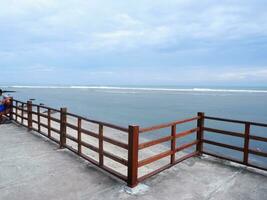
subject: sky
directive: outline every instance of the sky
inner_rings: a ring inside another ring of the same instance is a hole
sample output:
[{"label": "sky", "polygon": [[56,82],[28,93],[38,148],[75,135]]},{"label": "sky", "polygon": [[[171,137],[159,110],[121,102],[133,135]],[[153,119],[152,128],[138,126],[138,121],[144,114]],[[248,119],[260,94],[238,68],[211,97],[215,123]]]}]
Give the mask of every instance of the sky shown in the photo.
[{"label": "sky", "polygon": [[267,86],[267,5],[266,0],[166,0],[92,0],[88,1],[82,0],[0,0],[0,84],[5,85],[165,85],[250,86]]}]

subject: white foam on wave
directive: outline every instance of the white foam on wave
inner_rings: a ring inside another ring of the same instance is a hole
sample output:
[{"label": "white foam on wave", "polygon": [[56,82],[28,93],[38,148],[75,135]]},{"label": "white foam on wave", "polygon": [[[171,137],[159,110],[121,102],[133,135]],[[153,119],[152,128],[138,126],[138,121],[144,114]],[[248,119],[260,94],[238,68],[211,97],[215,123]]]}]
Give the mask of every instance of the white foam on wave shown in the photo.
[{"label": "white foam on wave", "polygon": [[9,87],[16,88],[28,88],[39,89],[37,88],[44,89],[91,89],[110,90],[116,90],[145,91],[160,91],[179,92],[206,92],[227,93],[267,93],[267,90],[263,90],[245,89],[221,89],[201,88],[159,88],[139,87],[127,87],[107,86],[18,86],[14,85],[16,86],[11,86]]}]

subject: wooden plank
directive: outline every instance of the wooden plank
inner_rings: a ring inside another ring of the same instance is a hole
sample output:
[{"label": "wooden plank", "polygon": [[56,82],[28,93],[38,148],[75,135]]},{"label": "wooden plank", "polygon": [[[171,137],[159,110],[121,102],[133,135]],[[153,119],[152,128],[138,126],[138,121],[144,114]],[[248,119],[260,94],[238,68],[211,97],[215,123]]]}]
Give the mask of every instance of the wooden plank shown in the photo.
[{"label": "wooden plank", "polygon": [[129,126],[129,131],[128,142],[129,146],[128,155],[128,164],[127,181],[127,185],[130,187],[135,187],[138,183],[138,155],[139,137],[139,126]]},{"label": "wooden plank", "polygon": [[82,151],[81,146],[81,140],[82,142],[81,133],[81,125],[82,121],[81,118],[78,118],[78,123],[77,121],[78,125],[77,123],[78,128],[77,132],[78,144],[78,154],[80,155]]},{"label": "wooden plank", "polygon": [[66,134],[66,138],[67,138],[73,141],[74,142],[78,143],[78,139],[70,135]]},{"label": "wooden plank", "polygon": [[24,121],[24,103],[22,103],[21,117],[21,124],[25,124],[23,123]]},{"label": "wooden plank", "polygon": [[48,109],[46,110],[50,109],[51,111],[60,113],[60,111],[61,110],[50,107],[38,104],[31,104],[34,106],[39,107],[43,109]]},{"label": "wooden plank", "polygon": [[68,123],[66,123],[66,126],[74,130],[78,131],[78,127],[75,125]]},{"label": "wooden plank", "polygon": [[259,151],[255,149],[250,149],[247,151],[251,154],[258,155],[258,156],[267,157],[267,153],[265,152]]},{"label": "wooden plank", "polygon": [[244,145],[244,149],[243,158],[243,162],[246,166],[248,164],[248,160],[249,152],[248,154],[249,150],[249,139],[250,129],[250,125],[251,124],[247,123],[245,125],[245,130]]},{"label": "wooden plank", "polygon": [[[167,136],[162,138],[161,138],[151,141],[143,143],[139,145],[139,150],[155,145],[165,142],[170,141],[172,138],[172,136]],[[194,128],[186,131],[180,132],[182,133],[175,134],[175,138],[179,138],[184,137],[197,131],[198,129],[199,128]]]},{"label": "wooden plank", "polygon": [[197,132],[198,130],[198,128],[194,128],[189,130],[188,130],[178,133],[177,133],[175,137],[178,138],[184,137],[193,133]]},{"label": "wooden plank", "polygon": [[52,131],[56,133],[60,134],[60,130],[56,129],[52,127],[50,128],[51,130]]},{"label": "wooden plank", "polygon": [[222,147],[234,150],[243,152],[244,149],[243,148],[230,145],[217,142],[208,140],[206,139],[204,139],[203,142],[209,144]]},{"label": "wooden plank", "polygon": [[67,113],[67,115],[78,118],[80,118],[85,121],[93,123],[100,125],[100,124],[106,127],[108,127],[114,129],[119,130],[123,132],[128,132],[128,128],[127,128],[120,126],[112,124],[106,122],[100,121],[89,119],[86,118],[75,114],[69,113]]},{"label": "wooden plank", "polygon": [[65,146],[63,147],[65,147],[76,154],[78,154],[78,151],[71,146],[67,144],[65,144]]},{"label": "wooden plank", "polygon": [[13,119],[13,112],[14,108],[13,97],[10,97],[10,101],[9,112],[9,120],[12,121]]},{"label": "wooden plank", "polygon": [[[100,124],[99,127],[99,165],[102,166],[103,166],[104,161],[103,160],[103,152],[104,154],[103,145],[103,125]],[[113,159],[115,158],[113,155]],[[112,157],[111,155],[110,159]]]},{"label": "wooden plank", "polygon": [[197,125],[198,129],[197,131],[196,138],[198,142],[198,144],[196,146],[196,150],[201,156],[203,149],[203,136],[204,138],[203,134],[204,128],[203,130],[204,126],[204,120],[205,114],[201,112],[199,112],[198,115],[199,119],[197,121]]},{"label": "wooden plank", "polygon": [[81,145],[93,151],[98,153],[99,151],[100,150],[96,147],[83,141],[81,141]]},{"label": "wooden plank", "polygon": [[48,129],[48,125],[41,122],[40,123],[40,127],[43,127]]},{"label": "wooden plank", "polygon": [[[160,168],[141,177],[137,180],[140,182],[144,181],[144,180],[153,176],[173,166],[172,164],[167,164]],[[189,154],[185,156],[184,156],[181,158],[180,158],[174,162],[174,166],[175,165],[185,160],[195,156],[198,155],[198,152],[194,152]]]},{"label": "wooden plank", "polygon": [[28,130],[31,130],[32,128],[32,102],[30,101],[28,101],[27,104],[28,119]]},{"label": "wooden plank", "polygon": [[215,120],[216,121],[221,121],[234,123],[238,123],[243,124],[250,123],[252,125],[256,126],[267,127],[267,124],[263,123],[252,122],[250,121],[245,121],[230,119],[221,118],[215,117],[205,116],[205,119]]},{"label": "wooden plank", "polygon": [[[105,151],[103,151],[103,155],[119,163],[123,165],[128,166],[128,161],[123,158],[120,157],[115,155],[112,153]],[[102,165],[99,164],[101,167],[103,164]]]},{"label": "wooden plank", "polygon": [[48,118],[47,117],[48,124],[48,128],[47,126],[48,132],[48,136],[50,139],[51,135],[51,111],[52,110],[48,109],[48,114],[47,112]]},{"label": "wooden plank", "polygon": [[154,140],[150,141],[140,144],[139,145],[138,149],[140,150],[146,148],[159,144],[165,142],[170,141],[172,138],[172,136],[168,136]]},{"label": "wooden plank", "polygon": [[38,127],[38,131],[39,133],[41,129],[40,124],[40,108],[41,107],[37,106],[37,113]]},{"label": "wooden plank", "polygon": [[249,136],[250,138],[251,139],[259,141],[267,142],[267,138],[254,135],[251,135]]},{"label": "wooden plank", "polygon": [[103,136],[103,140],[106,142],[110,143],[116,146],[119,146],[120,147],[128,150],[128,144],[126,144],[124,143],[113,139],[105,136]]},{"label": "wooden plank", "polygon": [[99,138],[99,135],[93,132],[86,130],[82,128],[81,127],[81,132],[87,135],[91,136],[95,138]]},{"label": "wooden plank", "polygon": [[60,123],[61,122],[60,119],[54,118],[55,117],[50,117],[51,120],[55,122]]},{"label": "wooden plank", "polygon": [[234,132],[230,131],[228,131],[217,129],[206,127],[204,127],[204,130],[210,132],[218,133],[231,136],[239,137],[243,138],[245,137],[243,133]]},{"label": "wooden plank", "polygon": [[33,119],[32,118],[32,122],[38,124],[38,121]]},{"label": "wooden plank", "polygon": [[170,164],[171,164],[173,165],[175,160],[175,156],[176,142],[176,125],[173,125],[171,129],[171,137],[170,135],[171,139],[171,150],[172,154],[171,155]]},{"label": "wooden plank", "polygon": [[[41,113],[37,114],[41,116],[39,117],[48,118],[48,115]],[[35,113],[34,111],[33,113]]]},{"label": "wooden plank", "polygon": [[161,153],[154,156],[152,156],[143,160],[142,160],[138,162],[138,167],[143,167],[141,166],[147,165],[158,160],[168,156],[171,155],[172,151],[171,150],[167,150],[167,151]]},{"label": "wooden plank", "polygon": [[199,143],[199,142],[200,141],[196,140],[194,141],[193,141],[189,143],[184,144],[180,146],[175,149],[175,152],[178,152],[190,147],[195,145]]},{"label": "wooden plank", "polygon": [[15,101],[16,104],[15,117],[16,122],[18,122],[18,103],[19,102]]},{"label": "wooden plank", "polygon": [[172,125],[176,125],[185,123],[193,121],[198,119],[200,117],[195,117],[191,118],[182,120],[176,121],[169,123],[157,125],[151,127],[145,128],[140,129],[140,133],[148,132],[153,131],[160,129],[166,128],[172,126]]},{"label": "wooden plank", "polygon": [[98,166],[98,162],[91,158],[85,154],[82,153],[81,155],[78,155],[88,161],[96,166]]},{"label": "wooden plank", "polygon": [[64,147],[66,143],[66,128],[67,118],[66,114],[67,112],[67,108],[61,108],[60,121],[60,148],[64,148]]},{"label": "wooden plank", "polygon": [[235,123],[245,124],[247,122],[245,121],[235,120],[231,119],[219,118],[217,117],[205,116],[205,119],[213,120],[217,121],[221,121]]}]

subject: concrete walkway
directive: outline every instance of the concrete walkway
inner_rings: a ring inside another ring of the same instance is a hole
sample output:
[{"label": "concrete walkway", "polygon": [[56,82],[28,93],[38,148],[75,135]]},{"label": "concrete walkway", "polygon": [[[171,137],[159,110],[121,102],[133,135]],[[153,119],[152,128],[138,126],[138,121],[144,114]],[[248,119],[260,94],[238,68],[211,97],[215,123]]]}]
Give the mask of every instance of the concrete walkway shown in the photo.
[{"label": "concrete walkway", "polygon": [[144,200],[161,199],[186,199],[221,200],[225,199],[229,200],[233,199],[248,200],[256,199],[260,200],[267,199],[267,174],[253,169],[248,169],[235,165],[209,158],[202,159],[194,158],[185,161],[147,180],[132,191],[128,191],[124,183],[105,173],[90,164],[67,150],[59,150],[57,145],[36,133],[27,131],[26,129],[14,124],[5,124],[0,126],[0,199],[7,200],[25,199],[29,200],[48,199],[95,199],[99,200],[104,199],[140,199]]}]

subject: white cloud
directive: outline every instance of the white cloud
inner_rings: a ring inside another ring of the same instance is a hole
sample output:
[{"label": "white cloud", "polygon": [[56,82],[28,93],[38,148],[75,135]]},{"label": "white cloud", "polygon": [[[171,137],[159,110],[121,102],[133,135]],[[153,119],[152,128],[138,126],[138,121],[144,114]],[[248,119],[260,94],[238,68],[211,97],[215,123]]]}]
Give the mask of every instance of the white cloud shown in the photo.
[{"label": "white cloud", "polygon": [[231,72],[228,72],[217,75],[218,79],[224,81],[228,81],[228,80],[232,81],[247,80],[253,79],[260,80],[267,80],[267,68],[259,69],[243,69],[237,68],[239,69]]},{"label": "white cloud", "polygon": [[[215,2],[207,0],[202,2],[190,1],[158,1],[153,4],[143,2],[142,4],[132,3],[126,4],[119,1],[113,4],[105,1],[93,1],[87,2],[79,0],[58,1],[46,0],[19,0],[1,4],[0,13],[0,24],[8,22],[11,18],[18,22],[13,25],[14,29],[20,30],[20,38],[24,37],[29,38],[34,37],[40,40],[49,40],[51,37],[58,40],[68,47],[68,43],[61,38],[67,39],[70,45],[77,46],[84,44],[83,50],[110,48],[142,48],[145,46],[163,45],[167,42],[183,41],[193,39],[200,39],[222,41],[226,39],[238,39],[250,36],[267,36],[267,15],[261,7],[260,3],[251,4],[240,1],[231,2],[227,1]],[[27,45],[31,45],[30,40]]]}]

